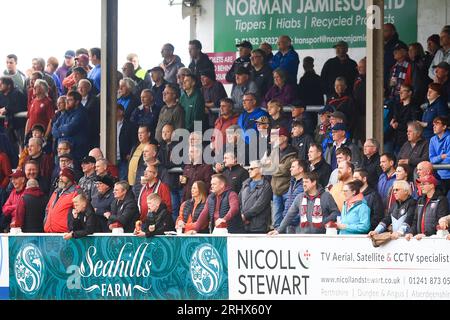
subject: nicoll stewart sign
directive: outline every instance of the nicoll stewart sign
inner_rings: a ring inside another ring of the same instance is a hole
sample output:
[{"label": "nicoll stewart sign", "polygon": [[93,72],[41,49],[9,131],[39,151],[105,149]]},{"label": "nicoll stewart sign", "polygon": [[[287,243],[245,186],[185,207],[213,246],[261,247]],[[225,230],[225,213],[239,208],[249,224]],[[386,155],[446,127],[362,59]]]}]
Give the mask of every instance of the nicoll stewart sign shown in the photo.
[{"label": "nicoll stewart sign", "polygon": [[177,300],[186,299],[194,300],[217,299],[228,299],[228,292],[226,238],[188,238],[160,237],[149,239],[143,239],[131,236],[117,237],[90,237],[82,239],[65,241],[62,237],[44,236],[40,237],[10,237],[10,299],[52,299],[59,300],[112,299],[150,300],[163,299]]}]

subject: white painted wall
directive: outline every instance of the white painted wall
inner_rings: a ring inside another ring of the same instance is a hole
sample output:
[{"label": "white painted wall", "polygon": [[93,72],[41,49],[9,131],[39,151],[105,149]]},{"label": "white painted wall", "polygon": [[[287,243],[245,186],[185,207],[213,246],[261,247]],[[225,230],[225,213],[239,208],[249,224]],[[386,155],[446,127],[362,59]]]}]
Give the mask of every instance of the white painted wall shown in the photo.
[{"label": "white painted wall", "polygon": [[[426,47],[426,40],[432,33],[439,33],[441,29],[444,25],[450,24],[450,0],[418,0],[418,40]],[[201,14],[197,21],[197,37],[202,43],[204,48],[204,52],[211,52],[214,48],[214,0],[199,0],[202,7]],[[335,56],[334,49],[317,49],[315,50],[302,50],[298,51],[301,59],[307,56],[312,56],[315,60],[316,70],[319,74],[323,65],[327,59]],[[365,48],[358,48],[354,49],[350,48],[349,53],[350,57],[357,61],[365,56]],[[303,75],[303,70],[300,70],[299,76]],[[219,2],[224,0],[215,0]]]}]

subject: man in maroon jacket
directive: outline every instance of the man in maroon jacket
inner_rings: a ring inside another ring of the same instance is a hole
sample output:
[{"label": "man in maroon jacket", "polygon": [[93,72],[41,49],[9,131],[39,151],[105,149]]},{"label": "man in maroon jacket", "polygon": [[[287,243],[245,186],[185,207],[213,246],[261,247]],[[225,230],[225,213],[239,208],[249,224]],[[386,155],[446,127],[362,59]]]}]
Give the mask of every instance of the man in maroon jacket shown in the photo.
[{"label": "man in maroon jacket", "polygon": [[185,165],[182,176],[180,176],[180,182],[183,187],[183,201],[191,200],[191,190],[192,186],[195,181],[203,181],[207,184],[207,188],[209,191],[211,178],[213,171],[212,166],[207,164],[203,164],[202,153],[202,148],[198,145],[194,145],[189,148],[189,154],[190,164]]},{"label": "man in maroon jacket", "polygon": [[240,214],[239,213],[239,199],[237,194],[227,185],[226,178],[220,174],[212,175],[211,184],[211,189],[212,193],[208,196],[206,204],[198,219],[194,224],[194,230],[189,231],[187,234],[194,234],[204,229],[209,225],[210,234],[216,228],[227,228],[229,233],[244,233],[243,222]]},{"label": "man in maroon jacket", "polygon": [[26,178],[25,173],[21,170],[17,170],[12,174],[10,175],[11,181],[14,187],[9,196],[5,204],[3,205],[2,210],[3,214],[0,218],[0,227],[2,231],[9,228],[9,223],[11,219],[15,218],[17,211],[17,206],[18,202],[25,190]]}]

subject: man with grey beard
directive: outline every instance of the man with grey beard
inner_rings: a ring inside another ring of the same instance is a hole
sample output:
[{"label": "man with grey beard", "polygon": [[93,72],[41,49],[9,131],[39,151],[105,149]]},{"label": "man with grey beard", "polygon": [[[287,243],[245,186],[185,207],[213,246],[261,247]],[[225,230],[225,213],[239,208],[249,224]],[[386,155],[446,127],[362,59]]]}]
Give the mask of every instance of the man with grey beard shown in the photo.
[{"label": "man with grey beard", "polygon": [[44,231],[47,233],[65,233],[69,232],[69,219],[73,219],[72,215],[73,206],[72,199],[78,195],[79,188],[76,185],[73,170],[67,167],[60,171],[58,186],[53,193],[47,205],[46,214],[44,221]]}]

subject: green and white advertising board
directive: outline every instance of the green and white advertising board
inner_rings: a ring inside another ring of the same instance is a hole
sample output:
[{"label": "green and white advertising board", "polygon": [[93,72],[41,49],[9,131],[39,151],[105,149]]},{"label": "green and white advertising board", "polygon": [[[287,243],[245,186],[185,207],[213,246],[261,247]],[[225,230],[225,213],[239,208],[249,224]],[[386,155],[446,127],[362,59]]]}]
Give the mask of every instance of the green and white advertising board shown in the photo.
[{"label": "green and white advertising board", "polygon": [[[255,46],[265,41],[275,46],[279,35],[288,35],[292,38],[294,47],[298,49],[319,49],[330,48],[337,42],[342,40],[347,41],[352,48],[362,48],[366,46],[366,0],[221,0],[214,2],[215,8],[214,26],[215,52],[227,52],[236,50],[235,45],[243,40],[249,40]],[[392,23],[396,25],[402,41],[409,43],[417,41],[417,0],[385,0],[385,6],[384,19],[385,23]]]}]

